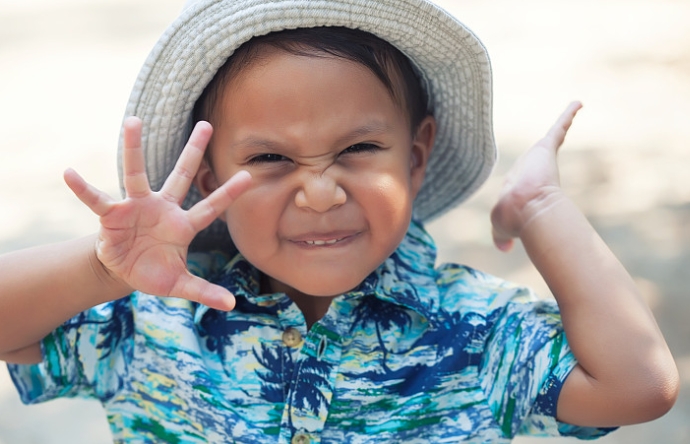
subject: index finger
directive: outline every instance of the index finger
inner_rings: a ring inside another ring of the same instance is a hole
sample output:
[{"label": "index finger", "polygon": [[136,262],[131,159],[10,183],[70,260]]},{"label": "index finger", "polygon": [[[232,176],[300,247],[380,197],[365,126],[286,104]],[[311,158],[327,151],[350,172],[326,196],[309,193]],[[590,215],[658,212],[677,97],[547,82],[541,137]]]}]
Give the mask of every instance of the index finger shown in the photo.
[{"label": "index finger", "polygon": [[570,103],[547,133],[543,140],[547,142],[557,149],[561,146],[565,139],[566,134],[571,125],[576,114],[582,108],[582,104],[578,101]]}]

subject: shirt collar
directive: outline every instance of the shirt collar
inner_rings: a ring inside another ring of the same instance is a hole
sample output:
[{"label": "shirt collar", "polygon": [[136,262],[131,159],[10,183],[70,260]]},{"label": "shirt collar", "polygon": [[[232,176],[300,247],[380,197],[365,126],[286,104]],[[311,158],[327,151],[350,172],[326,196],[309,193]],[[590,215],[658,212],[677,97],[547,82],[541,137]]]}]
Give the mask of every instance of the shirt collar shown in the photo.
[{"label": "shirt collar", "polygon": [[[419,222],[412,221],[402,242],[390,257],[373,272],[354,290],[343,297],[358,297],[368,295],[373,295],[384,301],[411,309],[433,323],[439,307],[439,297],[435,271],[436,249],[434,241]],[[260,272],[238,252],[218,273],[200,273],[212,282],[225,287],[237,297],[243,299],[252,304],[264,306],[274,306],[277,310],[291,301],[283,294],[272,294],[260,295]],[[196,318],[199,319],[208,311],[208,307],[201,306],[197,309]]]},{"label": "shirt collar", "polygon": [[433,324],[439,307],[440,298],[436,281],[435,263],[436,259],[436,247],[432,238],[425,230],[421,223],[412,221],[404,239],[396,250],[372,275],[376,275],[376,285],[375,294],[379,299],[406,307],[425,317]]}]

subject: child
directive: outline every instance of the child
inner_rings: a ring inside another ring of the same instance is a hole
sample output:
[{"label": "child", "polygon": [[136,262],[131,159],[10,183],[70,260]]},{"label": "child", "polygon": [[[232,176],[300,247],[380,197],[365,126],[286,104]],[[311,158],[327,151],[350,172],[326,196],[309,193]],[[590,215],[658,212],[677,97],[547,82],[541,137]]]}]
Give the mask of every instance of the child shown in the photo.
[{"label": "child", "polygon": [[551,130],[514,166],[492,215],[496,245],[505,251],[518,236],[555,295],[559,306],[535,299],[529,291],[460,265],[434,266],[434,244],[420,224],[464,200],[487,178],[495,157],[491,125],[490,68],[483,46],[466,28],[435,6],[422,0],[242,1],[201,1],[189,6],[161,39],[140,74],[128,108],[123,130],[121,175],[126,200],[114,201],[68,170],[64,177],[75,194],[102,219],[99,235],[8,255],[0,259],[0,351],[25,402],[40,402],[60,396],[89,396],[103,401],[116,442],[506,442],[519,433],[598,437],[615,426],[654,419],[672,407],[679,382],[673,361],[653,318],[624,269],[559,187],[555,155],[580,104],[571,104]]}]

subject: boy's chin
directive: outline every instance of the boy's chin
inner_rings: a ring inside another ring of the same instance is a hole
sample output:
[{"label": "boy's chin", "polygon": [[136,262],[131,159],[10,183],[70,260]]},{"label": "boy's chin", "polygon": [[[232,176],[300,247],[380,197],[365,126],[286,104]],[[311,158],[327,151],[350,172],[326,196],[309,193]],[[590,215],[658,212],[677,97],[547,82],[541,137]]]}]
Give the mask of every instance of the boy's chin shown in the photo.
[{"label": "boy's chin", "polygon": [[333,298],[347,293],[357,288],[361,282],[355,285],[339,286],[309,286],[298,288],[291,287],[288,291],[284,291],[289,295],[294,294],[317,298]]},{"label": "boy's chin", "polygon": [[[309,283],[291,282],[284,283],[269,277],[269,292],[273,293],[278,292],[285,293],[294,298],[295,296],[319,298],[333,298],[347,293],[357,288],[366,276],[360,280],[356,279],[348,280],[341,282],[315,282],[312,279]],[[326,277],[324,281],[329,280]]]}]

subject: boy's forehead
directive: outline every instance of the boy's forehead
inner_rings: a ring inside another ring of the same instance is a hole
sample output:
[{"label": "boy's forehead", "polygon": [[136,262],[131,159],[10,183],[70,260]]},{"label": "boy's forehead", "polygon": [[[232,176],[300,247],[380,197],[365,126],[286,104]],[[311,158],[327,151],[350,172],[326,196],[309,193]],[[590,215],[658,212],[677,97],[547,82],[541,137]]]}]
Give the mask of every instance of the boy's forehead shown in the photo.
[{"label": "boy's forehead", "polygon": [[[411,126],[415,126],[424,117],[428,114],[426,94],[414,72],[410,61],[392,45],[373,35],[359,30],[342,27],[329,28],[315,27],[280,31],[261,36],[254,37],[242,44],[219,70],[211,84],[218,83],[214,88],[220,94],[241,84],[241,80],[254,68],[267,65],[271,60],[288,55],[299,57],[308,62],[310,58],[338,60],[369,72],[374,75],[387,90],[389,95],[402,111],[409,114]],[[202,96],[198,101],[202,102],[209,97]],[[220,98],[210,97],[211,102]]]},{"label": "boy's forehead", "polygon": [[320,140],[325,145],[343,146],[358,140],[400,133],[409,136],[409,124],[406,111],[399,106],[382,83],[364,67],[351,61],[333,57],[316,57],[297,55],[278,50],[272,49],[260,62],[243,66],[243,70],[231,79],[219,99],[213,118],[217,130],[230,131],[233,135],[233,142],[225,148],[243,149],[262,148],[268,149],[285,148],[292,136],[297,139],[306,132],[312,141]]}]

